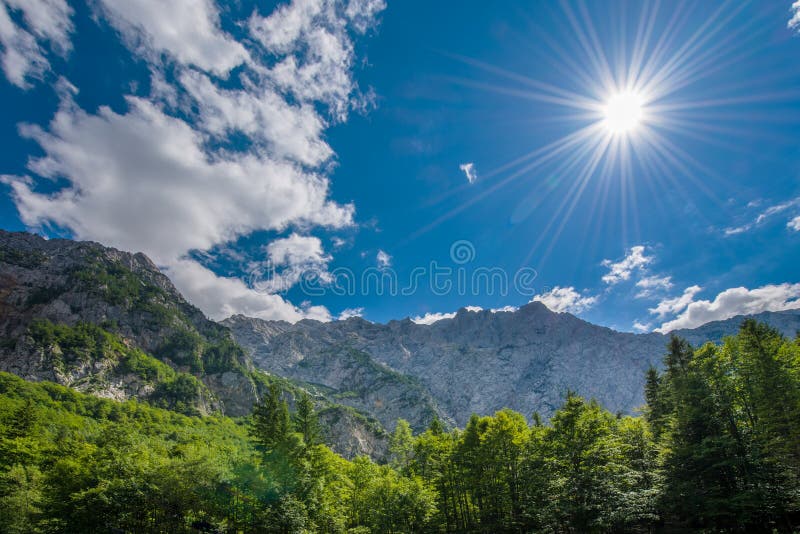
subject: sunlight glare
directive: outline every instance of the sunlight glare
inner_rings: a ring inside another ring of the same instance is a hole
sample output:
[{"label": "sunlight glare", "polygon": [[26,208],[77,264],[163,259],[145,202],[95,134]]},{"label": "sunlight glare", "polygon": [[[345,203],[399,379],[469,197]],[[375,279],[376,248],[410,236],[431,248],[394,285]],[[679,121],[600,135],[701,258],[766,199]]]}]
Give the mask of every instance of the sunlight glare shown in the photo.
[{"label": "sunlight glare", "polygon": [[609,132],[616,134],[624,134],[632,131],[640,124],[643,113],[642,98],[634,92],[627,91],[614,94],[608,101],[604,109],[604,123]]}]

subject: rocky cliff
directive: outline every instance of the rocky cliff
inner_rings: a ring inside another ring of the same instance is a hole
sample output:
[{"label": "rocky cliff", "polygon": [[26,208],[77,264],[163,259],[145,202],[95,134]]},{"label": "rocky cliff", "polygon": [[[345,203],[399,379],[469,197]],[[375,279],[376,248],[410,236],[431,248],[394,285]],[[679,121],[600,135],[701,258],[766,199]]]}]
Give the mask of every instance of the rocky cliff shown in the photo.
[{"label": "rocky cliff", "polygon": [[247,354],[234,340],[228,328],[210,320],[182,297],[172,284],[145,255],[123,252],[94,243],[59,239],[47,240],[31,234],[0,231],[0,369],[33,381],[48,380],[99,396],[120,399],[135,398],[189,414],[221,413],[236,416],[249,414],[263,387],[277,379],[290,402],[302,389],[311,393],[316,402],[328,441],[336,451],[350,457],[362,453],[381,458],[386,448],[386,433],[378,421],[354,408],[338,404],[327,397],[329,390],[268,374],[255,368]]},{"label": "rocky cliff", "polygon": [[[622,333],[584,321],[567,313],[554,313],[540,303],[531,303],[513,312],[468,311],[462,308],[453,319],[445,319],[429,325],[416,324],[407,319],[379,325],[357,318],[327,323],[307,320],[292,324],[236,316],[224,321],[260,368],[333,388],[349,404],[366,410],[390,428],[398,413],[419,430],[434,416],[463,427],[472,413],[489,414],[506,406],[529,415],[536,411],[548,416],[561,404],[567,391],[595,398],[611,411],[632,412],[643,403],[643,383],[647,367],[661,364],[668,337],[657,333],[641,334]],[[676,333],[697,345],[735,333],[744,318],[739,317]],[[773,325],[790,337],[800,328],[800,311],[760,314],[755,318]]]},{"label": "rocky cliff", "polygon": [[[559,406],[568,390],[596,399],[612,411],[632,412],[642,404],[643,379],[649,365],[660,365],[668,338],[658,333],[636,335],[594,325],[566,313],[554,313],[539,303],[531,303],[513,312],[459,311],[454,318],[422,326],[407,319],[378,325],[356,317],[328,323],[306,320],[293,324],[234,316],[220,324],[209,320],[185,299],[146,256],[118,251],[93,243],[43,239],[32,234],[0,232],[0,368],[31,380],[50,380],[98,395],[120,399],[133,397],[188,413],[247,414],[266,384],[278,380],[290,401],[302,390],[309,391],[317,403],[330,445],[344,455],[368,454],[379,459],[386,451],[387,433],[402,416],[419,431],[437,417],[447,425],[463,426],[472,413],[487,414],[507,406],[530,416],[535,410],[546,416]],[[743,316],[676,333],[696,345],[720,339],[737,331]],[[754,316],[793,337],[800,328],[800,310]]]}]

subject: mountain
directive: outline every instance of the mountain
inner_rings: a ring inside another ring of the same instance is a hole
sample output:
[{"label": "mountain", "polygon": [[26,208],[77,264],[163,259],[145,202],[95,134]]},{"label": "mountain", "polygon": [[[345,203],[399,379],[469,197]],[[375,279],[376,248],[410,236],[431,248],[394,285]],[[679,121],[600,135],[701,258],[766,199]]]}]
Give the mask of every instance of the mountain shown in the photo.
[{"label": "mountain", "polygon": [[[489,414],[506,406],[530,416],[535,410],[546,416],[561,404],[567,391],[595,398],[612,411],[632,412],[643,402],[642,387],[647,367],[660,364],[669,337],[657,333],[630,334],[591,324],[567,313],[554,313],[540,303],[531,303],[514,312],[460,311],[454,317],[423,326],[407,319],[378,325],[357,317],[326,323],[306,319],[295,324],[234,316],[218,324],[186,301],[146,255],[123,252],[94,243],[58,239],[48,240],[29,234],[0,231],[0,369],[34,381],[48,380],[102,397],[139,400],[189,414],[246,415],[268,383],[278,382],[290,404],[304,391],[313,395],[328,443],[344,456],[368,454],[379,459],[386,452],[387,432],[403,417],[419,432],[437,417],[447,426],[464,426],[472,413]],[[676,333],[697,345],[735,333],[743,316]],[[800,329],[800,310],[755,315],[791,337]]]},{"label": "mountain", "polygon": [[47,240],[31,234],[0,231],[0,369],[32,381],[51,381],[102,397],[120,400],[132,398],[188,414],[221,413],[234,416],[248,415],[262,390],[272,381],[278,381],[290,404],[304,389],[314,397],[327,439],[336,451],[350,457],[360,453],[380,457],[386,448],[386,434],[377,421],[360,411],[331,401],[320,388],[267,374],[254,367],[248,354],[236,343],[227,327],[206,318],[202,312],[187,302],[172,284],[144,254],[127,253],[95,243],[59,239]]},{"label": "mountain", "polygon": [[[436,415],[445,422],[463,427],[472,413],[491,414],[505,406],[529,415],[536,411],[549,416],[562,402],[568,390],[595,399],[612,411],[632,412],[643,403],[644,374],[650,365],[660,366],[669,337],[658,333],[640,334],[625,333],[589,323],[570,314],[553,312],[535,301],[512,312],[502,312],[459,310],[455,317],[423,326],[407,319],[378,325],[357,317],[328,323],[306,320],[293,324],[234,316],[223,322],[250,354],[255,365],[264,370],[333,388],[341,402],[366,410],[390,429],[398,415],[407,419],[419,431]],[[737,317],[674,333],[697,345],[736,333],[744,317]],[[753,316],[793,337],[800,328],[800,310],[764,313]]]}]

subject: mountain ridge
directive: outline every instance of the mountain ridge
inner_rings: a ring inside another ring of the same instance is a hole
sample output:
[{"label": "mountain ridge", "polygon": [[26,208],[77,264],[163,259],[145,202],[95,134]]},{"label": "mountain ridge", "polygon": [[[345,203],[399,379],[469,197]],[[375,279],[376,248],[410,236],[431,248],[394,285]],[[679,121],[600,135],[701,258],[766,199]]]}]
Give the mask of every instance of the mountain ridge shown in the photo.
[{"label": "mountain ridge", "polygon": [[[294,324],[233,316],[223,321],[260,368],[336,387],[342,377],[319,354],[347,346],[364,353],[378,364],[418,380],[431,394],[427,404],[433,407],[438,418],[462,427],[473,412],[483,414],[509,407],[530,415],[535,411],[547,416],[559,405],[568,390],[595,399],[615,411],[631,413],[642,403],[645,372],[652,365],[659,367],[670,335],[679,335],[697,346],[707,341],[719,342],[724,336],[734,334],[743,320],[750,316],[774,326],[790,337],[800,326],[800,311],[770,312],[713,322],[698,328],[663,334],[655,332],[641,334],[622,332],[586,321],[568,313],[552,312],[543,303],[533,302],[513,311],[494,312],[460,309],[455,316],[427,324],[417,324],[407,318],[376,324],[360,318],[328,322],[305,320]],[[370,410],[379,420],[389,418],[384,407],[390,399],[383,399]],[[407,407],[413,427],[420,429],[425,426],[425,417]],[[319,371],[318,376],[309,376],[308,368],[299,369],[298,364],[309,356],[315,363],[308,366]]]},{"label": "mountain ridge", "polygon": [[[567,313],[553,312],[537,301],[510,312],[460,308],[453,317],[422,325],[407,318],[377,324],[358,317],[329,322],[306,319],[293,323],[233,316],[217,324],[184,299],[168,278],[142,253],[131,254],[95,243],[59,239],[47,240],[29,233],[0,232],[0,368],[32,380],[50,380],[101,396],[166,402],[175,409],[246,415],[268,380],[279,380],[291,397],[303,389],[311,393],[322,410],[334,448],[349,456],[364,453],[379,457],[386,452],[386,433],[403,417],[419,432],[437,418],[447,426],[463,426],[472,413],[489,414],[507,406],[531,417],[534,411],[548,417],[569,391],[596,399],[613,411],[632,412],[641,404],[645,372],[651,365],[660,366],[668,336],[659,333],[633,334],[594,324]],[[735,333],[746,315],[674,332],[696,345]],[[793,336],[800,328],[800,310],[760,313],[753,317],[778,328],[784,335]]]}]

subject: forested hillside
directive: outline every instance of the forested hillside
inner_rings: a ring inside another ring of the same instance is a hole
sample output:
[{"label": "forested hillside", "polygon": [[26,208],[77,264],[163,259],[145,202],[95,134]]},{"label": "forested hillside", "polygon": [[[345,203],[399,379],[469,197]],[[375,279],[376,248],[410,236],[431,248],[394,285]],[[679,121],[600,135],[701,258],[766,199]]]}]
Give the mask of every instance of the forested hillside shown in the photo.
[{"label": "forested hillside", "polygon": [[595,402],[570,394],[548,422],[506,409],[485,417],[474,415],[464,429],[447,431],[437,419],[421,434],[413,435],[408,424],[400,420],[391,440],[389,465],[379,465],[362,456],[349,463],[320,443],[318,419],[309,398],[300,395],[291,411],[278,383],[271,384],[252,416],[238,421],[220,416],[187,416],[130,401],[120,402],[94,398],[51,383],[31,384],[9,374],[0,374],[0,510],[3,532],[617,532],[686,531],[792,532],[800,527],[800,339],[789,340],[763,324],[747,320],[737,336],[695,349],[677,337],[670,341],[662,372],[648,371],[644,415],[637,417],[612,414]]},{"label": "forested hillside", "polygon": [[349,406],[337,403],[323,387],[293,383],[281,376],[269,375],[254,367],[244,350],[234,341],[228,328],[206,318],[201,311],[185,300],[168,279],[145,255],[127,253],[95,243],[60,239],[46,240],[31,233],[0,231],[0,369],[30,380],[48,380],[104,398],[135,399],[190,415],[218,413],[237,416],[249,415],[256,400],[271,382],[278,380],[297,397],[302,389],[311,393],[320,412],[325,434],[336,451],[351,457],[361,453],[381,457],[386,449],[386,432],[378,421]]}]

